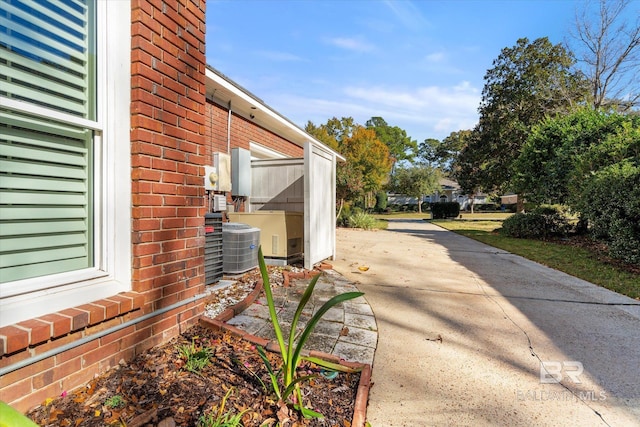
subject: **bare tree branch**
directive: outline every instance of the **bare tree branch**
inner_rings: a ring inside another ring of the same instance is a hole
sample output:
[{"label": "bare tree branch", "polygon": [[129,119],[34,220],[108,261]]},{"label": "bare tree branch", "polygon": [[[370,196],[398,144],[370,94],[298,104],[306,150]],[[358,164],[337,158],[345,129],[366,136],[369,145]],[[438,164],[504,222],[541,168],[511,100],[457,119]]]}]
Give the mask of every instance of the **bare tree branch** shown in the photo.
[{"label": "bare tree branch", "polygon": [[583,72],[591,82],[592,90],[592,103],[595,108],[615,106],[624,112],[640,104],[640,12],[639,3],[628,0],[598,0],[597,16],[593,16],[594,4],[588,1],[581,13],[576,14],[575,32],[572,37],[578,42],[578,49],[573,49]]}]

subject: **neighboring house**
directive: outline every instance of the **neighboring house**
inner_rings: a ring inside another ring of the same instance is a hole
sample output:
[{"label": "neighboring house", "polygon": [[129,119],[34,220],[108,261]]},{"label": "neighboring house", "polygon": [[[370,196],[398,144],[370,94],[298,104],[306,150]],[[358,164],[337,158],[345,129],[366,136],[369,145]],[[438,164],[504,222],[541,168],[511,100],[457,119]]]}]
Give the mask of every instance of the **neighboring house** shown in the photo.
[{"label": "neighboring house", "polygon": [[500,196],[502,205],[513,205],[517,204],[518,200],[518,195],[513,193],[507,193],[507,194]]},{"label": "neighboring house", "polygon": [[[431,203],[440,202],[459,202],[461,209],[465,209],[471,201],[467,195],[462,193],[459,185],[456,181],[446,178],[441,178],[439,181],[440,189],[432,194],[423,196],[423,202]],[[409,204],[415,205],[417,202],[416,198],[407,197],[407,196],[395,194],[391,194],[388,198],[388,204],[398,204],[400,205]],[[474,197],[474,205],[487,203],[487,196],[481,193],[477,193]]]},{"label": "neighboring house", "polygon": [[[303,195],[298,208],[306,213],[333,209],[335,160],[342,158],[205,64],[205,2],[201,0],[174,2],[132,1],[89,1],[85,4],[51,0],[44,2],[0,2],[3,24],[0,35],[0,178],[0,399],[23,411],[81,385],[103,371],[173,337],[197,321],[203,312],[205,213],[211,210],[204,184],[205,166],[212,164],[214,154],[244,147],[254,158],[279,157],[292,162],[303,158]],[[305,249],[313,259],[333,256],[336,242],[330,225],[310,213],[305,216]],[[217,192],[230,201],[251,209],[252,194],[240,201],[229,192]],[[326,238],[331,244],[317,243]]]}]

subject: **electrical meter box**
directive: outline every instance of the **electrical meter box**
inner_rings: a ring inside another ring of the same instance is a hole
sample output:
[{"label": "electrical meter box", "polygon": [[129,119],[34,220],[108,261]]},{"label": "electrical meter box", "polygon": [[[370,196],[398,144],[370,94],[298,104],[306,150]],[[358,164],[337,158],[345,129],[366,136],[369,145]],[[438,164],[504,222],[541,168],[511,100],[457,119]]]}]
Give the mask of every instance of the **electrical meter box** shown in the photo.
[{"label": "electrical meter box", "polygon": [[236,196],[249,197],[251,192],[251,158],[250,151],[242,148],[233,148],[231,155],[231,168],[232,196]]},{"label": "electrical meter box", "polygon": [[213,167],[215,168],[216,180],[213,186],[215,191],[231,191],[231,164],[230,155],[223,153],[219,152],[214,154],[214,163]]}]

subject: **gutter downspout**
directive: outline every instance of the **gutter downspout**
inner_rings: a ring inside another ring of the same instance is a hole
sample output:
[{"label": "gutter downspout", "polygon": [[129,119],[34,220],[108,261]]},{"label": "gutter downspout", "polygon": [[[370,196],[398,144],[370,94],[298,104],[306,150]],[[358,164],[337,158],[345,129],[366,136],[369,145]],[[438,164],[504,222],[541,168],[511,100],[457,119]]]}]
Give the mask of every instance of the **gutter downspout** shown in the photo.
[{"label": "gutter downspout", "polygon": [[0,376],[4,375],[67,351],[125,328],[180,307],[189,303],[197,301],[209,295],[208,293],[202,293],[147,314],[135,319],[131,320],[77,340],[59,347],[20,361],[14,364],[0,368]]},{"label": "gutter downspout", "polygon": [[230,150],[231,130],[232,110],[231,109],[231,99],[228,103],[228,113],[227,134],[227,154],[230,154]]}]

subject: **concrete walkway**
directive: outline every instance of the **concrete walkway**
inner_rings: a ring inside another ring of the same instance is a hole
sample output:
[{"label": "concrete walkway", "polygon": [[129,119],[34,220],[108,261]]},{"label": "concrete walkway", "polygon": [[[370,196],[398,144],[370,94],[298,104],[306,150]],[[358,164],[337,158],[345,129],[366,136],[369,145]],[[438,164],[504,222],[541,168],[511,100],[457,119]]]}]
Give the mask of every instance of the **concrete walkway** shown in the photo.
[{"label": "concrete walkway", "polygon": [[374,311],[379,334],[373,367],[373,381],[367,414],[372,426],[523,426],[527,425],[546,426],[640,426],[640,303],[572,277],[460,236],[420,220],[391,220],[387,231],[337,230],[338,255],[333,268],[358,286]]}]

